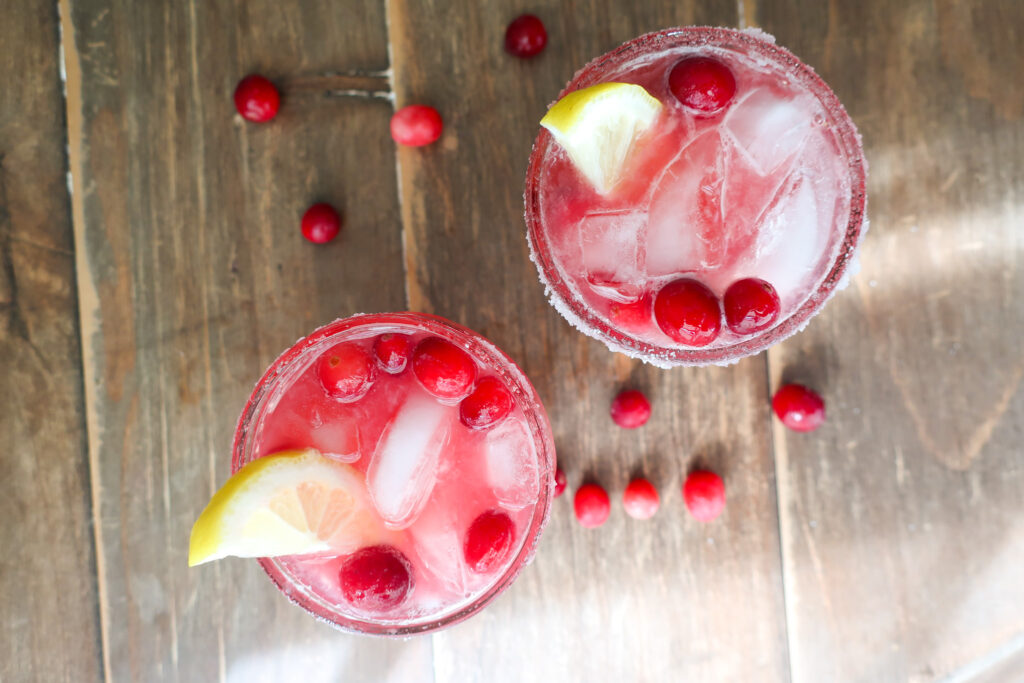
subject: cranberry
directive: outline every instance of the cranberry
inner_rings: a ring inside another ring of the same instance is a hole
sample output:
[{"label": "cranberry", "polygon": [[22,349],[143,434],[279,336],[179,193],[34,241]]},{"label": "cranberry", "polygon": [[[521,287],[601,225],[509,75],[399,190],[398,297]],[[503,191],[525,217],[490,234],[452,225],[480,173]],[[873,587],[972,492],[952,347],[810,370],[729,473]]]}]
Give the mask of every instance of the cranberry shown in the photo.
[{"label": "cranberry", "polygon": [[712,114],[722,109],[731,101],[736,91],[736,81],[730,69],[720,61],[704,57],[693,57],[682,60],[674,66],[669,76],[669,88],[681,103],[705,115]]},{"label": "cranberry", "polygon": [[399,374],[406,368],[409,358],[411,347],[411,339],[408,335],[394,333],[382,334],[375,342],[373,349],[378,367],[390,374]]},{"label": "cranberry", "polygon": [[825,405],[823,400],[817,393],[806,387],[798,384],[788,384],[779,388],[773,398],[772,403],[774,412],[787,428],[801,432],[810,432],[821,426],[825,419]]},{"label": "cranberry", "polygon": [[400,145],[418,147],[432,143],[439,139],[442,133],[443,125],[441,117],[437,110],[431,107],[423,105],[410,105],[396,111],[390,122],[391,135],[394,141]]},{"label": "cranberry", "polygon": [[579,523],[586,528],[595,528],[601,526],[608,518],[610,514],[610,500],[608,494],[601,486],[591,483],[582,485],[577,491],[574,500],[574,510]]},{"label": "cranberry", "polygon": [[547,34],[543,23],[537,16],[525,14],[516,18],[508,25],[505,36],[505,50],[516,57],[527,58],[535,56],[543,50],[547,43]]},{"label": "cranberry", "polygon": [[392,546],[380,545],[360,549],[345,559],[339,572],[339,580],[342,593],[345,599],[354,606],[362,610],[372,612],[383,612],[395,608],[403,602],[413,588],[413,582],[410,563],[403,554]]},{"label": "cranberry", "polygon": [[274,118],[279,110],[280,102],[280,95],[275,86],[267,79],[261,75],[253,74],[245,77],[237,85],[233,96],[236,109],[241,116],[250,122],[267,122]]},{"label": "cranberry", "polygon": [[713,472],[702,470],[698,470],[689,474],[684,483],[682,492],[686,506],[692,516],[700,522],[710,522],[721,514],[725,506],[725,490],[723,480]]},{"label": "cranberry", "polygon": [[504,419],[511,411],[513,407],[513,399],[511,394],[502,382],[495,377],[485,377],[478,382],[472,393],[463,400],[460,405],[460,418],[463,424],[473,429],[481,429],[489,427]]},{"label": "cranberry", "polygon": [[318,203],[310,206],[301,218],[301,232],[308,241],[317,244],[327,243],[336,237],[341,228],[341,218],[337,211],[328,203]]},{"label": "cranberry", "polygon": [[777,320],[780,310],[780,299],[773,286],[764,280],[753,278],[746,278],[733,283],[726,291],[723,297],[723,304],[726,322],[729,328],[737,334],[747,335],[759,332],[771,326]]},{"label": "cranberry", "polygon": [[610,411],[612,419],[618,426],[629,429],[639,428],[647,422],[651,413],[651,405],[643,393],[637,390],[623,390],[613,400]]},{"label": "cranberry", "polygon": [[676,342],[693,347],[702,347],[712,342],[719,335],[721,324],[721,311],[719,302],[711,290],[696,280],[689,278],[682,278],[668,283],[657,293],[654,303],[654,318],[661,330]]},{"label": "cranberry", "polygon": [[627,514],[635,519],[644,520],[653,516],[658,510],[660,502],[658,491],[647,479],[637,478],[629,483],[623,493],[623,505]]},{"label": "cranberry", "polygon": [[413,352],[412,361],[413,372],[423,387],[434,396],[447,402],[455,402],[467,396],[472,389],[477,370],[472,358],[464,351],[449,342],[437,337],[431,337],[421,341]]},{"label": "cranberry", "polygon": [[472,523],[466,533],[463,547],[465,560],[472,571],[479,573],[487,573],[497,568],[506,558],[511,549],[515,534],[514,523],[506,513],[494,509],[480,514]]},{"label": "cranberry", "polygon": [[317,370],[320,381],[327,393],[332,397],[343,402],[353,402],[363,397],[370,390],[375,378],[375,368],[369,353],[359,346],[351,343],[343,343],[333,348],[323,355],[319,362]]},{"label": "cranberry", "polygon": [[554,497],[558,497],[563,494],[567,486],[567,479],[565,474],[560,467],[556,469],[554,478],[555,482],[554,493]]}]

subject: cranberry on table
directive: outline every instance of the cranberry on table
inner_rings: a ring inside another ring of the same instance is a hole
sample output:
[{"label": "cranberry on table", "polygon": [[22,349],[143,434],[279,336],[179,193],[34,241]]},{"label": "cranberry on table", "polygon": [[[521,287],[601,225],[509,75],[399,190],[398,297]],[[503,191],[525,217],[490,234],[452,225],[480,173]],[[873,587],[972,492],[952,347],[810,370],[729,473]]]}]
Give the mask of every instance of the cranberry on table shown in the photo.
[{"label": "cranberry on table", "polygon": [[825,405],[823,399],[814,391],[800,384],[787,384],[778,389],[772,401],[773,411],[786,427],[799,432],[810,432],[821,426],[825,419]]},{"label": "cranberry on table", "polygon": [[354,553],[344,560],[339,573],[339,580],[342,594],[349,603],[362,610],[372,612],[385,612],[398,606],[407,598],[413,587],[411,566],[407,558],[393,546],[381,545],[364,548]]},{"label": "cranberry on table", "polygon": [[774,287],[766,281],[756,278],[746,278],[730,284],[723,297],[723,304],[727,327],[737,334],[747,335],[762,331],[770,327],[777,320],[780,310],[780,299]]},{"label": "cranberry on table", "polygon": [[651,413],[651,406],[645,395],[638,390],[623,390],[613,400],[610,411],[613,421],[620,427],[630,429],[639,428],[647,422]]},{"label": "cranberry on table", "polygon": [[708,345],[718,337],[721,327],[721,309],[719,301],[712,291],[693,278],[681,278],[668,283],[656,294],[654,304],[654,317],[659,327],[665,334],[678,343],[693,347],[700,347]]},{"label": "cranberry on table", "polygon": [[629,483],[623,493],[623,506],[628,515],[639,520],[650,519],[657,511],[660,504],[660,498],[656,488],[647,480],[642,478],[637,478]]},{"label": "cranberry on table", "polygon": [[704,57],[691,57],[680,61],[671,71],[669,77],[669,88],[681,103],[705,115],[714,114],[730,103],[736,93],[736,82],[731,70],[723,63],[715,59]]},{"label": "cranberry on table", "polygon": [[363,397],[370,390],[375,378],[375,367],[369,353],[361,347],[352,343],[343,343],[332,348],[321,357],[317,369],[319,379],[326,392],[333,398],[342,402],[353,402]]},{"label": "cranberry on table", "polygon": [[324,244],[334,239],[341,230],[341,218],[337,211],[328,203],[317,203],[308,208],[301,220],[301,231],[304,237],[309,241],[316,244]]},{"label": "cranberry on table", "polygon": [[506,559],[511,549],[515,534],[514,523],[506,513],[494,509],[480,514],[472,523],[467,531],[463,546],[465,560],[471,570],[478,573],[487,573],[499,567]]},{"label": "cranberry on table", "polygon": [[475,363],[466,352],[446,340],[436,337],[432,337],[422,340],[413,352],[412,361],[413,373],[427,391],[443,401],[454,402],[465,398],[472,390],[477,372]]},{"label": "cranberry on table", "polygon": [[505,36],[505,50],[515,56],[522,58],[529,58],[537,55],[543,50],[547,43],[547,33],[543,23],[537,16],[525,14],[516,18],[508,25]]},{"label": "cranberry on table", "polygon": [[710,522],[719,516],[725,507],[725,488],[722,479],[714,472],[703,470],[697,470],[690,473],[685,480],[682,490],[685,504],[691,515],[697,520],[703,522]]},{"label": "cranberry on table", "polygon": [[409,105],[398,110],[392,117],[390,123],[390,129],[393,140],[400,145],[417,147],[431,144],[440,138],[443,128],[443,123],[440,115],[435,108],[424,105]]},{"label": "cranberry on table", "polygon": [[267,122],[275,117],[280,107],[280,95],[276,87],[266,78],[257,74],[251,74],[242,79],[237,85],[233,96],[236,109],[243,118],[252,122]]},{"label": "cranberry on table", "polygon": [[460,404],[460,419],[463,424],[473,429],[482,429],[490,427],[504,419],[511,411],[513,407],[513,399],[511,394],[504,384],[496,377],[490,376],[482,379],[478,382],[472,392]]},{"label": "cranberry on table", "polygon": [[567,479],[565,474],[560,467],[556,469],[554,477],[555,483],[553,496],[557,498],[563,494],[567,486]]},{"label": "cranberry on table", "polygon": [[591,483],[582,485],[577,491],[574,500],[574,512],[580,524],[586,528],[596,528],[605,523],[610,514],[610,500],[608,494],[601,486]]},{"label": "cranberry on table", "polygon": [[408,363],[411,349],[411,338],[407,335],[396,333],[386,333],[377,338],[374,344],[373,351],[379,368],[390,374],[398,374],[404,371]]}]

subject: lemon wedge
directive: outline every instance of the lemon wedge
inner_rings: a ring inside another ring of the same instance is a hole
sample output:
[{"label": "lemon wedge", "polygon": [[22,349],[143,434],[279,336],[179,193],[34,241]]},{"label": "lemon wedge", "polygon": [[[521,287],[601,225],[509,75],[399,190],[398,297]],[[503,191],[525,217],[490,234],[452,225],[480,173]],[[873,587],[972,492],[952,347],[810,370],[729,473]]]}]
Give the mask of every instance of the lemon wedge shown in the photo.
[{"label": "lemon wedge", "polygon": [[301,451],[286,451],[262,457],[245,465],[216,492],[192,528],[189,550],[189,567],[228,556],[259,557],[314,553],[329,550],[341,553],[356,549],[363,541],[362,536],[377,526],[361,474],[351,467],[326,458],[314,449]]},{"label": "lemon wedge", "polygon": [[639,85],[609,81],[570,93],[555,103],[540,122],[567,152],[571,160],[600,194],[607,194],[618,182],[634,141],[652,125],[664,105]]}]

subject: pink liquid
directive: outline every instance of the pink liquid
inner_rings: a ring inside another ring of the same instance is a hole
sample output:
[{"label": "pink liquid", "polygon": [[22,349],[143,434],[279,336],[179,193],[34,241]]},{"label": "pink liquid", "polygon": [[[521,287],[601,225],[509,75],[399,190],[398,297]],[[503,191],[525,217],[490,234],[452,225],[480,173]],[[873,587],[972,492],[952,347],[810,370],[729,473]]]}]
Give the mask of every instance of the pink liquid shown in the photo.
[{"label": "pink liquid", "polygon": [[[557,308],[583,331],[605,341],[610,347],[661,365],[730,361],[755,352],[796,331],[827,299],[852,253],[862,228],[863,172],[858,139],[849,119],[827,87],[805,65],[764,39],[764,34],[718,29],[679,29],[643,36],[592,63],[578,74],[566,92],[603,82],[626,82],[640,85],[664,105],[654,124],[633,146],[621,182],[605,195],[598,194],[546,132],[537,139],[527,183],[527,217],[534,257]],[[752,336],[737,335],[724,326],[718,338],[702,349],[691,349],[665,336],[652,317],[651,304],[657,290],[678,277],[694,277],[721,297],[732,282],[754,276],[772,284],[780,296],[781,310],[774,327]],[[736,94],[723,110],[707,117],[687,108],[669,91],[668,76],[675,64],[691,56],[710,57],[728,66],[736,80]]]},{"label": "pink liquid", "polygon": [[[341,627],[384,634],[405,633],[433,629],[469,615],[508,584],[530,555],[548,508],[553,477],[553,454],[546,419],[531,387],[519,371],[487,342],[447,322],[408,313],[350,319],[357,325],[336,335],[313,334],[309,339],[321,338],[320,343],[299,342],[269,390],[258,398],[259,406],[243,415],[250,459],[285,450],[312,448],[363,473],[374,508],[374,523],[358,530],[360,547],[387,544],[401,551],[412,567],[413,588],[408,598],[396,608],[379,613],[367,613],[345,600],[338,575],[348,553],[282,557],[262,562],[285,593],[307,609]],[[343,403],[327,394],[316,371],[319,358],[341,341],[371,350],[376,338],[385,332],[410,335],[413,345],[429,336],[442,336],[469,352],[477,367],[477,380],[496,375],[512,393],[516,403],[508,417],[485,429],[470,429],[459,420],[459,404],[442,403],[423,388],[409,365],[399,375],[378,370],[369,392],[355,402]],[[484,572],[473,571],[464,558],[465,533],[478,515],[493,509],[511,517],[515,529],[512,547],[501,563]],[[388,515],[389,500],[401,499],[402,482],[375,475],[369,468],[375,459],[394,457],[392,453],[436,459],[413,491],[427,499],[411,518],[396,524]],[[390,434],[399,450],[383,448]]]}]

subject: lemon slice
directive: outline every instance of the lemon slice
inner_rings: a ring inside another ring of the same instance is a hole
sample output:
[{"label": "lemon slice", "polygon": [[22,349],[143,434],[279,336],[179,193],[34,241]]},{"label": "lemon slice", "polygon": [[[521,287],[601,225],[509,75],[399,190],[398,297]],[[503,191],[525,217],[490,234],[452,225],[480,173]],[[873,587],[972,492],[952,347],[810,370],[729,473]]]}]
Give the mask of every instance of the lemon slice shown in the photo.
[{"label": "lemon slice", "polygon": [[246,465],[226,482],[214,495],[193,526],[189,550],[189,567],[228,556],[259,557],[314,553],[329,550],[341,553],[353,550],[363,544],[363,536],[377,526],[365,488],[362,474],[349,466],[330,460],[314,449],[301,451],[287,451],[262,457]]},{"label": "lemon slice", "polygon": [[540,122],[567,152],[572,162],[601,194],[607,194],[618,182],[634,141],[653,124],[663,105],[639,85],[625,83],[609,82],[588,87],[568,94],[553,105]]}]

